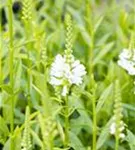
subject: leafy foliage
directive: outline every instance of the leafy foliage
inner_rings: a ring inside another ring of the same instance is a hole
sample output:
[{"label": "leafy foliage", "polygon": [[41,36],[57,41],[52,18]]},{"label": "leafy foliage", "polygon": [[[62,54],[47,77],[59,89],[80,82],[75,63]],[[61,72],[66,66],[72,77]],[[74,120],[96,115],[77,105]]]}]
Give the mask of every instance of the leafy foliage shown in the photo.
[{"label": "leafy foliage", "polygon": [[[117,62],[120,51],[125,48],[134,48],[134,40],[135,8],[135,4],[134,0],[73,0],[22,0],[1,0],[0,3],[0,149],[7,150],[19,150],[23,149],[40,150],[94,150],[93,143],[93,133],[96,140],[96,150],[114,150],[116,141],[114,136],[110,135],[109,128],[113,121],[113,111],[118,118],[118,122],[122,119],[126,126],[124,133],[126,136],[123,141],[119,140],[119,150],[135,150],[135,143],[135,93],[134,76],[129,76],[127,72],[118,66]],[[51,65],[55,57],[58,53],[63,54],[65,49],[67,53],[71,53],[86,66],[87,74],[84,78],[83,84],[79,86],[72,85],[68,95],[68,101],[66,101],[60,96],[56,96],[54,88],[49,83],[50,78],[49,74]],[[69,137],[68,144],[65,145],[66,133]],[[68,123],[68,128],[66,130],[65,121],[66,116]],[[10,9],[12,9],[13,19],[11,16]],[[65,115],[66,109],[69,112]]]}]

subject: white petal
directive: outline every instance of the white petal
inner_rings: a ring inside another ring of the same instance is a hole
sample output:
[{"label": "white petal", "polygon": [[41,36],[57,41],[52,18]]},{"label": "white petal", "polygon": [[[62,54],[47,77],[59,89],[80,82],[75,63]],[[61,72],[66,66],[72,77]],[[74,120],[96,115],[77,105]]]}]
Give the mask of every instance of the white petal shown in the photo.
[{"label": "white petal", "polygon": [[115,134],[116,130],[116,124],[114,123],[112,123],[110,127],[110,132],[111,134]]},{"label": "white petal", "polygon": [[62,79],[58,79],[54,77],[51,77],[50,82],[50,84],[55,85],[55,86],[62,85],[62,81],[63,83]]},{"label": "white petal", "polygon": [[61,71],[51,70],[50,75],[55,77],[59,77],[59,78],[63,76],[63,72]]},{"label": "white petal", "polygon": [[56,77],[62,78],[64,73],[64,69],[63,71],[64,67],[65,63],[64,64],[64,59],[61,55],[57,55],[54,62],[51,67],[50,75]]},{"label": "white petal", "polygon": [[128,73],[131,75],[135,75],[135,67],[131,66],[128,68]]},{"label": "white petal", "polygon": [[123,59],[122,59],[118,61],[118,65],[125,69],[126,70],[127,70],[130,75],[135,75],[135,63],[129,60]]},{"label": "white petal", "polygon": [[55,58],[56,61],[59,62],[65,62],[64,56],[63,58],[62,55],[58,54]]},{"label": "white petal", "polygon": [[80,76],[84,76],[86,74],[85,67],[81,64],[79,65],[72,70],[73,74]]},{"label": "white petal", "polygon": [[124,125],[121,127],[120,127],[119,131],[121,132],[125,129]]},{"label": "white petal", "polygon": [[125,134],[124,133],[120,133],[119,137],[122,139],[125,138]]},{"label": "white petal", "polygon": [[71,68],[70,70],[70,65],[65,63],[64,68],[64,70],[65,74],[70,72]]},{"label": "white petal", "polygon": [[[55,58],[54,62],[52,64],[50,72],[51,80],[50,79],[50,84],[55,85],[55,86],[62,85],[67,81],[70,84],[75,84],[77,85],[82,84],[83,78],[82,78],[86,73],[84,65],[80,64],[80,61],[78,60],[71,62],[71,64],[69,64],[66,62],[66,58],[65,56],[63,57],[62,55],[58,54]],[[66,91],[66,87],[64,87],[63,90],[63,95],[65,95]],[[63,82],[64,80],[65,82]],[[73,58],[74,60],[74,57]]]},{"label": "white petal", "polygon": [[74,63],[72,65],[73,68],[79,65],[81,63],[79,62],[81,61],[78,60],[74,61]]},{"label": "white petal", "polygon": [[128,49],[124,49],[119,56],[120,60],[118,62],[119,65],[126,70],[127,70],[130,75],[135,75],[135,49],[132,50],[132,51]]},{"label": "white petal", "polygon": [[85,75],[86,73],[85,69],[84,71],[75,70],[74,72],[73,70],[73,75],[79,77],[81,77]]},{"label": "white petal", "polygon": [[78,85],[82,84],[82,79],[83,78],[79,77],[74,78],[76,77],[72,78],[72,83]]},{"label": "white petal", "polygon": [[119,56],[120,59],[129,59],[131,56],[131,51],[127,49],[124,49]]}]

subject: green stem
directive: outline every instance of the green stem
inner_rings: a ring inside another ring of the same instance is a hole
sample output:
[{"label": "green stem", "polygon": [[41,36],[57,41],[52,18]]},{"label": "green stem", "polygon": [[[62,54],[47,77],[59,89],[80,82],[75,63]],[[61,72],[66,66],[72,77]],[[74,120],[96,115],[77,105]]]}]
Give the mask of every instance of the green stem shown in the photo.
[{"label": "green stem", "polygon": [[50,143],[50,149],[48,150],[53,150],[53,138],[51,136]]},{"label": "green stem", "polygon": [[65,144],[64,142],[65,147],[68,147],[69,141],[69,113],[68,100],[68,96],[66,96],[65,99]]},{"label": "green stem", "polygon": [[40,62],[39,64],[41,57],[41,53],[42,45],[41,47],[42,43],[41,41],[43,40],[40,38],[43,38],[38,36],[40,35],[37,35],[36,39],[37,47],[37,51],[38,49],[37,54],[37,69],[40,73]]},{"label": "green stem", "polygon": [[[30,52],[30,45],[29,42],[26,46],[27,50],[28,62],[28,67],[27,71],[28,79],[27,83],[28,89],[28,93],[27,97],[28,103],[29,108],[31,109],[31,67]],[[30,21],[29,20],[25,20],[25,28],[26,40],[29,41],[30,37]]]},{"label": "green stem", "polygon": [[[90,4],[89,0],[86,0],[86,16],[87,20],[86,24],[89,35],[91,39],[88,50],[88,73],[90,78],[90,82],[92,83],[93,79],[94,81],[93,75],[94,73],[93,72],[94,68],[93,63],[93,57],[94,41],[94,37],[95,35],[92,22],[92,12],[90,8]],[[96,106],[95,91],[93,91],[92,103],[93,111],[93,142],[92,140],[93,146],[93,150],[96,150],[96,144],[97,130],[97,126],[96,111]],[[88,85],[88,89],[94,88],[93,87],[92,88],[93,84],[90,84]]]},{"label": "green stem", "polygon": [[[133,31],[135,32],[135,7],[133,7],[134,8],[133,12],[134,11],[134,27],[133,27]],[[133,1],[133,6],[135,6],[135,0]],[[135,39],[134,39],[135,40]],[[135,44],[135,43],[134,43]],[[135,46],[135,45],[134,45]]]},{"label": "green stem", "polygon": [[93,110],[93,150],[96,150],[96,140],[97,132],[97,128],[96,115],[96,103],[95,99],[96,101],[95,96],[93,96],[92,104]]},{"label": "green stem", "polygon": [[91,38],[91,43],[89,51],[91,52],[89,52],[90,54],[90,60],[89,65],[90,71],[89,71],[91,76],[92,73],[93,75],[93,55],[94,43],[93,45],[94,41],[94,33],[92,33]]},{"label": "green stem", "polygon": [[[92,76],[91,76],[93,73],[93,67],[94,69],[93,62],[93,56],[94,42],[94,37],[95,35],[92,22],[92,12],[90,7],[90,3],[89,0],[86,0],[86,27],[88,31],[90,38],[90,39],[88,47],[88,55],[87,59],[88,65],[88,72],[90,79],[90,83],[92,80]],[[91,85],[89,85],[88,87],[90,90],[91,86]]]},{"label": "green stem", "polygon": [[14,150],[14,142],[13,138],[14,126],[14,79],[13,64],[14,54],[13,39],[13,20],[12,5],[12,0],[8,0],[8,14],[9,22],[8,20],[9,24],[9,38],[10,36],[9,48],[10,50],[9,55],[10,71],[10,85],[12,90],[11,101],[11,117],[10,124],[11,136],[10,149],[13,150]]},{"label": "green stem", "polygon": [[0,8],[0,86],[2,83],[2,13]]},{"label": "green stem", "polygon": [[119,139],[117,135],[115,137],[115,150],[118,150],[119,148]]}]

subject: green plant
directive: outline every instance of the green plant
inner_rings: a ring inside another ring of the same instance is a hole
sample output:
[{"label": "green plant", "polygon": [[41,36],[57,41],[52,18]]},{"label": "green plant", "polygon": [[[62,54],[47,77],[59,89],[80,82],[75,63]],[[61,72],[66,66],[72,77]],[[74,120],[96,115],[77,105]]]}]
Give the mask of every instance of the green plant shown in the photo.
[{"label": "green plant", "polygon": [[102,1],[98,0],[78,0],[74,1],[70,0],[33,0],[6,0],[8,1],[1,0],[0,3],[0,149],[7,150],[19,150],[23,149],[40,150],[97,150],[135,150],[135,130],[134,126],[135,116],[135,93],[134,77],[135,73],[134,36],[135,28],[134,21],[135,15],[134,0],[129,1],[125,0],[106,0]]},{"label": "green plant", "polygon": [[30,110],[28,106],[26,108],[25,119],[24,130],[21,144],[22,150],[31,150],[32,149],[32,145],[30,131]]}]

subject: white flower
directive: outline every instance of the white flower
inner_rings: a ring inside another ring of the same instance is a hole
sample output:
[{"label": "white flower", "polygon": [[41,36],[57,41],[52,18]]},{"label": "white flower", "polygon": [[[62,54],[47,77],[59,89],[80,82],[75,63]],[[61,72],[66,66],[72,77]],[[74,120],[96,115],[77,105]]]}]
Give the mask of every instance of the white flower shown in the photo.
[{"label": "white flower", "polygon": [[62,81],[63,83],[62,79],[57,79],[56,77],[52,76],[50,82],[50,84],[55,85],[55,86],[62,85]]},{"label": "white flower", "polygon": [[126,70],[127,70],[130,75],[135,75],[135,49],[131,51],[132,50],[124,49],[120,55],[119,56],[118,65],[120,66]]},{"label": "white flower", "polygon": [[63,72],[65,63],[65,59],[60,55],[57,55],[53,64],[52,65],[51,71],[50,74],[51,76],[58,77],[58,78],[63,77]]},{"label": "white flower", "polygon": [[72,65],[72,74],[71,81],[72,83],[77,85],[82,84],[82,78],[86,73],[85,68],[82,64],[81,65],[79,60],[76,60]]},{"label": "white flower", "polygon": [[84,65],[80,64],[80,61],[78,60],[74,60],[73,54],[72,57],[73,58],[71,62],[72,63],[69,63],[66,61],[66,57],[59,54],[55,57],[55,59],[51,66],[50,75],[50,84],[54,86],[61,86],[63,87],[62,92],[62,96],[66,96],[68,93],[68,87],[69,87],[73,84],[78,85],[82,84],[83,78],[83,77],[86,73]]},{"label": "white flower", "polygon": [[[125,134],[121,132],[123,132],[125,128],[123,121],[121,121],[120,124],[121,126],[119,128],[119,138],[121,138],[121,139],[125,138]],[[117,123],[113,122],[110,127],[110,132],[113,136],[114,135],[116,134],[116,124]]]},{"label": "white flower", "polygon": [[110,127],[110,133],[114,135],[116,131],[116,124],[114,123],[112,123]]},{"label": "white flower", "polygon": [[121,139],[124,139],[125,138],[125,134],[124,133],[120,133],[120,135],[119,135]]}]

